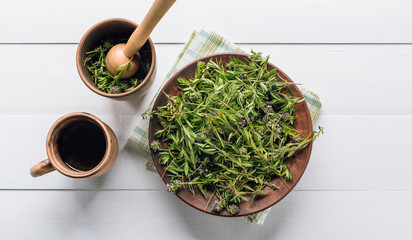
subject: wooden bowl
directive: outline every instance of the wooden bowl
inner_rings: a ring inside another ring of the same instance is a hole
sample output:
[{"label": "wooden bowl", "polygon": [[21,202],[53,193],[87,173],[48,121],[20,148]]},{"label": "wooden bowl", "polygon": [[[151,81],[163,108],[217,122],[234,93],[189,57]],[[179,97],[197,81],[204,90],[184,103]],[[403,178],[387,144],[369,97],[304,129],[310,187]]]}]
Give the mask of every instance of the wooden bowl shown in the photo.
[{"label": "wooden bowl", "polygon": [[[279,178],[275,178],[270,181],[280,188],[273,191],[269,194],[261,198],[253,200],[252,202],[243,201],[239,206],[240,210],[238,214],[233,216],[243,216],[256,213],[272,206],[286,196],[293,188],[297,183],[303,174],[309,161],[312,147],[312,143],[305,148],[296,152],[292,157],[286,160],[286,162],[290,168],[292,173],[292,180],[288,181],[286,186],[284,182]],[[172,95],[179,95],[180,92],[177,80],[180,77],[187,79],[193,78],[198,61],[207,62],[212,59],[215,61],[222,61],[223,64],[228,63],[231,57],[237,58],[243,61],[247,61],[247,55],[241,54],[218,54],[209,56],[189,64],[176,73],[165,85],[156,100],[153,109],[155,109],[159,106],[166,105],[168,99],[163,92]],[[210,214],[222,216],[231,216],[227,210],[219,213],[212,211],[213,206],[214,196],[208,205],[209,200],[212,195],[212,191],[208,191],[206,199],[198,190],[194,196],[189,190],[179,190],[175,193],[179,198],[191,206],[199,210]],[[297,117],[295,121],[294,126],[299,132],[306,136],[312,135],[312,126],[311,117],[306,102],[302,102],[295,105],[296,113]],[[170,178],[164,173],[165,169],[159,162],[158,152],[154,152],[151,148],[151,155],[155,165],[160,175],[165,183],[170,183]],[[150,119],[149,132],[149,142],[155,141],[155,132],[163,128],[155,117]],[[270,63],[268,63],[268,70],[276,68],[281,77],[292,83],[292,81],[284,72]],[[295,85],[291,85],[289,89],[297,96],[303,98],[301,92]]]},{"label": "wooden bowl", "polygon": [[124,93],[114,94],[106,93],[97,88],[97,87],[91,78],[91,74],[85,65],[86,54],[85,53],[94,49],[102,40],[109,39],[122,39],[127,40],[136,28],[139,25],[127,19],[114,18],[114,19],[105,20],[94,25],[85,33],[78,46],[76,56],[76,63],[78,72],[82,80],[87,87],[94,92],[102,96],[119,100],[129,100],[144,95],[153,83],[155,76],[155,69],[156,57],[154,45],[150,37],[139,52],[145,51],[148,52],[146,60],[150,63],[150,68],[146,76],[141,83],[132,90]]}]

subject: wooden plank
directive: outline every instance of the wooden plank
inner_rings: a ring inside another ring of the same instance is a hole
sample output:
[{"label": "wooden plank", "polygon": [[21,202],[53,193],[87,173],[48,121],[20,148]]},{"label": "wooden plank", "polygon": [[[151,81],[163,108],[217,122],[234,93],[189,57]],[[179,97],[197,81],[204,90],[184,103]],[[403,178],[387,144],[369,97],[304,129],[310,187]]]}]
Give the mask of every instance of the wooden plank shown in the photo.
[{"label": "wooden plank", "polygon": [[[412,132],[411,117],[331,116],[321,116],[318,123],[325,128],[325,133],[315,143],[308,167],[296,189],[303,190],[411,190],[412,175],[408,172],[412,167],[409,135],[404,133]],[[104,121],[112,127],[120,142],[120,150],[118,160],[110,171],[105,175],[96,179],[73,179],[65,177],[56,172],[34,179],[29,174],[30,167],[47,157],[45,147],[45,141],[47,133],[50,127],[60,116],[56,115],[14,115],[10,116],[0,116],[0,131],[3,135],[0,139],[0,158],[7,162],[7,166],[0,168],[0,189],[153,189],[160,190],[166,188],[156,172],[147,171],[145,166],[147,159],[147,154],[140,153],[125,142],[134,127],[136,118],[132,115],[124,116],[97,115]]]},{"label": "wooden plank", "polygon": [[[89,90],[81,80],[77,72],[75,60],[77,45],[0,45],[1,52],[4,53],[0,57],[0,62],[4,67],[4,79],[10,79],[3,82],[8,88],[14,91],[5,91],[0,96],[1,102],[0,114],[4,113],[11,114],[47,114],[51,113],[56,114],[63,114],[75,111],[82,111],[94,113],[109,113],[113,114],[136,113],[143,113],[147,108],[151,99],[142,97],[128,102],[115,101],[100,96]],[[158,58],[156,72],[154,73],[156,80],[152,87],[153,91],[160,84],[168,70],[168,66],[171,66],[182,46],[172,46],[171,48],[159,46],[155,49],[159,50],[157,54]],[[21,64],[21,56],[15,55],[15,52],[23,51],[27,56],[32,56],[37,59],[27,64]],[[15,99],[15,101],[10,101],[5,99]],[[17,92],[19,97],[15,97]]]},{"label": "wooden plank", "polygon": [[379,191],[365,192],[337,191],[327,192],[295,191],[280,202],[273,208],[263,226],[253,225],[240,218],[223,218],[205,214],[188,206],[170,193],[154,191],[0,191],[1,204],[0,235],[1,239],[25,239],[40,235],[44,239],[115,239],[120,237],[124,239],[162,239],[166,237],[170,239],[314,239],[345,239],[410,239],[412,235],[410,228],[412,221],[411,192],[393,192]]},{"label": "wooden plank", "polygon": [[406,137],[412,130],[409,123],[412,119],[411,117],[406,117],[346,116],[320,116],[318,124],[324,127],[324,134],[315,142],[310,162],[299,184],[299,189],[322,190],[357,190],[361,191],[376,190],[411,190],[409,184],[412,180],[408,172],[411,166],[412,153],[410,149],[410,144]]},{"label": "wooden plank", "polygon": [[[322,115],[412,115],[412,109],[409,105],[412,101],[412,87],[410,65],[412,58],[412,45],[309,45],[248,44],[240,46],[247,51],[254,50],[271,56],[271,62],[283,70],[296,82],[318,93],[323,103]],[[43,115],[54,114],[62,114],[75,111],[83,111],[99,114],[113,114],[122,115],[142,113],[146,110],[157,88],[163,80],[169,68],[175,60],[183,45],[167,44],[157,44],[157,72],[154,84],[148,94],[134,102],[120,102],[104,98],[90,91],[83,83],[78,75],[75,65],[75,54],[77,45],[0,45],[0,64],[2,68],[2,92],[0,96],[0,114],[39,114]],[[22,57],[14,52],[24,52],[29,64],[22,63]]]},{"label": "wooden plank", "polygon": [[[182,0],[177,2],[153,32],[152,37],[155,42],[182,43],[193,29],[197,29],[202,26],[206,26],[228,36],[233,42],[248,43],[412,43],[412,31],[410,27],[412,23],[412,17],[410,13],[412,3],[407,0],[395,0],[391,1],[377,0],[366,0],[362,1],[350,0],[279,0],[275,2],[271,0],[257,0],[252,3],[246,0],[228,1],[213,0],[205,1]],[[0,37],[0,43],[78,43],[86,30],[96,23],[102,20],[115,17],[127,18],[137,22],[141,22],[153,1],[145,0],[134,1],[128,0],[122,0],[117,2],[92,0],[86,1],[59,1],[43,0],[34,2],[21,0],[3,2],[0,12],[0,26],[3,33]]]}]

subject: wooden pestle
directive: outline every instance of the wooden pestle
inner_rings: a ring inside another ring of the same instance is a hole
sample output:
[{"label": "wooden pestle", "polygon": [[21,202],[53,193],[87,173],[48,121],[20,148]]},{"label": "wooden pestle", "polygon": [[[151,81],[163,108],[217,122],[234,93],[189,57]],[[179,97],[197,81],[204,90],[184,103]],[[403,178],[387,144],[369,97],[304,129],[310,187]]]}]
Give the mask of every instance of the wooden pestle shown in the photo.
[{"label": "wooden pestle", "polygon": [[[119,67],[124,66],[130,61],[130,65],[129,68],[124,68],[120,78],[124,79],[129,77],[136,73],[139,68],[140,64],[140,56],[139,51],[145,43],[154,28],[174,3],[177,0],[155,0],[153,4],[150,9],[141,23],[132,34],[128,40],[126,44],[122,43],[116,45],[110,49],[106,57],[106,69],[114,76],[118,73]],[[133,57],[132,61],[129,60]]]}]

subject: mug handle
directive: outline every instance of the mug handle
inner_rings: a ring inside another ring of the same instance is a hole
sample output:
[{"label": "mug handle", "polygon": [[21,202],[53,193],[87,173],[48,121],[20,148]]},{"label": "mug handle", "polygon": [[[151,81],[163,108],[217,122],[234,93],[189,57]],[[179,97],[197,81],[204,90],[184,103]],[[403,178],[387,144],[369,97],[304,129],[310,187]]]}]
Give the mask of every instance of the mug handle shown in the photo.
[{"label": "mug handle", "polygon": [[35,165],[30,169],[30,173],[32,177],[38,177],[48,173],[54,171],[55,169],[52,165],[49,159],[47,159],[40,162]]}]

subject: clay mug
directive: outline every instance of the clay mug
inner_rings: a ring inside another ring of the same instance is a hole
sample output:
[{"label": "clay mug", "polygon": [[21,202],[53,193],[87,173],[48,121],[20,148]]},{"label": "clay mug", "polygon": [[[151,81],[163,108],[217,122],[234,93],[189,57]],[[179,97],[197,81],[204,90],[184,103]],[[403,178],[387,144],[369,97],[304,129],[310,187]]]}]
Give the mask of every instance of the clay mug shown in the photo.
[{"label": "clay mug", "polygon": [[47,137],[46,148],[48,159],[40,162],[31,168],[30,173],[34,178],[56,170],[69,177],[76,178],[90,178],[97,177],[107,172],[115,162],[118,152],[118,141],[112,129],[102,121],[95,116],[88,113],[78,112],[65,115],[56,121],[50,129]]}]

